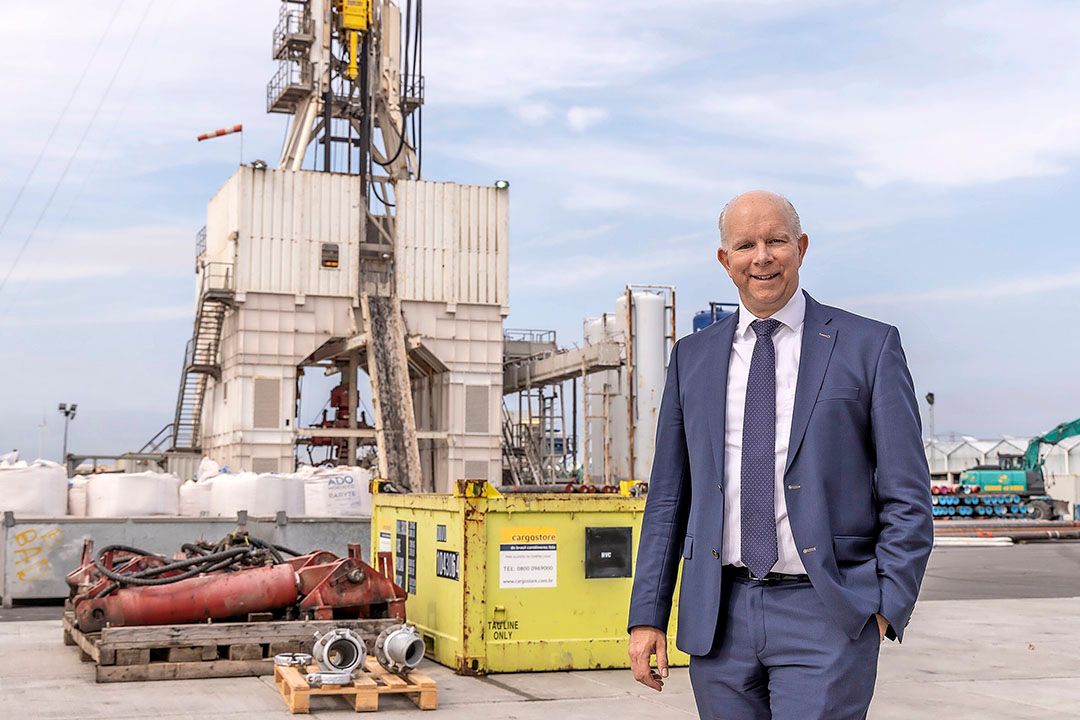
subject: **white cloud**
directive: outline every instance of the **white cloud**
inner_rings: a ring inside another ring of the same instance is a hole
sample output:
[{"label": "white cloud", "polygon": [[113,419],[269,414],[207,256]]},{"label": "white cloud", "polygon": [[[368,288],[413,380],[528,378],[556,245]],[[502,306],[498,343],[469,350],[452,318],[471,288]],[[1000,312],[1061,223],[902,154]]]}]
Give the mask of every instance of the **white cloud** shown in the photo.
[{"label": "white cloud", "polygon": [[1080,6],[1060,3],[1046,4],[997,0],[991,2],[921,3],[896,6],[870,26],[878,32],[873,52],[853,50],[842,67],[810,62],[793,73],[773,74],[766,67],[752,75],[704,87],[679,115],[698,119],[698,110],[723,133],[772,145],[778,156],[790,148],[812,148],[871,189],[897,182],[948,188],[1067,173],[1080,155],[1080,78],[1072,71],[1080,61]]},{"label": "white cloud", "polygon": [[41,314],[29,315],[22,313],[0,313],[0,327],[15,328],[67,327],[75,325],[82,327],[99,325],[155,323],[176,320],[193,320],[195,311],[194,305],[137,306],[119,307],[103,305],[99,309],[91,311],[84,307],[75,312],[67,312],[59,314]]},{"label": "white cloud", "polygon": [[566,115],[566,121],[568,126],[573,130],[580,133],[601,122],[608,117],[608,110],[598,107],[591,107],[573,106],[568,109]]},{"label": "white cloud", "polygon": [[[122,67],[121,59],[147,6],[143,3],[125,3],[62,123],[39,175],[47,180],[69,156],[99,102],[104,104],[80,154],[80,160],[110,162],[130,173],[190,162],[191,158],[214,158],[218,148],[194,148],[197,133],[244,121],[249,146],[280,139],[281,118],[264,114],[265,84],[276,67],[269,58],[269,29],[275,25],[278,4],[247,0],[219,3],[208,0],[192,0],[182,3],[154,3]],[[49,4],[24,4],[10,10],[0,28],[0,63],[7,70],[6,89],[10,97],[20,97],[19,111],[0,114],[0,147],[10,174],[21,178],[42,145],[115,8],[69,1]],[[106,87],[117,71],[114,86],[106,97]],[[49,47],[64,47],[64,53],[49,52]],[[42,28],[47,28],[48,42],[42,43]]]},{"label": "white cloud", "polygon": [[547,120],[552,114],[552,109],[547,103],[532,101],[534,102],[522,102],[514,107],[514,113],[527,124],[534,125],[540,124]]},{"label": "white cloud", "polygon": [[1069,129],[1080,122],[1080,103],[1051,109],[1048,87],[1016,88],[1003,95],[984,96],[952,86],[885,92],[861,88],[855,83],[841,87],[820,87],[797,91],[779,88],[768,94],[709,98],[704,109],[743,134],[769,137],[780,143],[810,143],[838,149],[853,175],[867,186],[876,187],[895,182],[942,186],[963,186],[1063,173],[1080,150],[1080,137]]},{"label": "white cloud", "polygon": [[1036,276],[992,278],[973,280],[960,284],[941,288],[909,292],[899,292],[850,297],[840,302],[847,306],[883,306],[910,303],[953,302],[973,301],[977,302],[994,301],[1075,288],[1080,288],[1080,269]]},{"label": "white cloud", "polygon": [[604,223],[599,225],[586,227],[573,227],[552,233],[545,233],[519,242],[518,247],[528,248],[539,247],[551,247],[572,244],[584,244],[593,243],[605,240],[616,227],[616,223]]},{"label": "white cloud", "polygon": [[[689,154],[693,144],[673,145],[658,143],[648,146],[616,139],[586,140],[571,136],[564,140],[539,143],[498,139],[444,144],[439,147],[440,154],[502,168],[512,167],[519,173],[553,172],[564,178],[569,170],[579,180],[583,178],[617,182],[644,188],[668,188],[684,192],[690,189],[701,192],[716,193],[718,198],[725,198],[746,187],[747,179],[716,172],[715,166],[719,158],[715,148],[701,147],[696,154]],[[672,157],[685,158],[678,174],[664,170]]]},{"label": "white cloud", "polygon": [[[39,285],[68,281],[129,276],[153,276],[194,277],[195,236],[188,228],[165,225],[143,225],[105,228],[91,231],[44,231],[30,247],[11,277],[11,283],[18,286]],[[8,268],[14,256],[0,257],[0,267]]]},{"label": "white cloud", "polygon": [[583,210],[618,210],[630,206],[634,201],[634,196],[628,193],[600,185],[594,185],[576,184],[570,188],[570,192],[564,199],[562,204],[566,209]]},{"label": "white cloud", "polygon": [[651,283],[659,283],[667,280],[657,271],[668,271],[673,274],[700,260],[700,254],[689,247],[665,247],[661,254],[652,249],[642,255],[576,255],[562,258],[557,265],[548,265],[546,269],[538,271],[521,269],[511,280],[511,286],[518,290],[543,290],[562,289],[585,283],[596,283],[602,280],[611,280],[621,283],[647,281]]},{"label": "white cloud", "polygon": [[[627,0],[617,3],[559,0],[543,3],[520,0],[477,2],[473,0],[454,0],[432,4],[425,13],[424,64],[429,98],[436,104],[513,103],[551,91],[626,83],[633,77],[657,73],[677,62],[683,54],[674,44],[656,42],[655,33],[643,31],[639,18],[649,16],[656,20],[655,5],[641,0]],[[436,27],[454,28],[454,32],[434,32]]]},{"label": "white cloud", "polygon": [[753,25],[806,14],[818,8],[835,4],[837,0],[666,0],[661,13],[651,0],[549,0],[541,4],[531,0],[443,0],[425,8],[424,63],[429,98],[436,104],[506,104],[552,92],[564,92],[614,86],[631,87],[664,77],[666,72],[693,58],[699,58],[718,45],[737,44]]}]

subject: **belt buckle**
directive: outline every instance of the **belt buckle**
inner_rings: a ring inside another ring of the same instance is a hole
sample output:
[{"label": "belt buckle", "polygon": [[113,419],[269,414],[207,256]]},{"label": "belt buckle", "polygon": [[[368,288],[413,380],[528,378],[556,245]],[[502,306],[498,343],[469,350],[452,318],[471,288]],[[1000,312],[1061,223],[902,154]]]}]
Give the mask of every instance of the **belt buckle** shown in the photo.
[{"label": "belt buckle", "polygon": [[748,567],[747,572],[750,580],[757,582],[763,582],[761,583],[767,582],[765,578],[759,577]]}]

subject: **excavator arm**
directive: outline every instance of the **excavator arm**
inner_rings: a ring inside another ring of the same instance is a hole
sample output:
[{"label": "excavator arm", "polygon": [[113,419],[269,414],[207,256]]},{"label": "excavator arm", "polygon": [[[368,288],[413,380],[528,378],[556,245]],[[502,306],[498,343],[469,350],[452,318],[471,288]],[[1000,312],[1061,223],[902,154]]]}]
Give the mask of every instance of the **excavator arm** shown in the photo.
[{"label": "excavator arm", "polygon": [[1044,462],[1040,458],[1040,449],[1043,444],[1054,445],[1069,437],[1080,436],[1080,417],[1071,421],[1062,423],[1046,433],[1031,440],[1025,452],[1024,466],[1026,470],[1039,470]]}]

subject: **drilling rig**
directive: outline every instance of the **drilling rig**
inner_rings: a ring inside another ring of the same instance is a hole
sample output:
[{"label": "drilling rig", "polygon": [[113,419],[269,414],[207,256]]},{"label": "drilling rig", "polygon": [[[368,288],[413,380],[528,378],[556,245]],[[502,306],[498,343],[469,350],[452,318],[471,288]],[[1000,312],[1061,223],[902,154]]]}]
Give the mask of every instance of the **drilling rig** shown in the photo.
[{"label": "drilling rig", "polygon": [[[274,38],[274,55],[281,65],[268,86],[267,111],[292,115],[278,167],[301,171],[310,144],[318,143],[324,171],[334,171],[345,157],[345,173],[357,172],[365,208],[371,208],[374,191],[383,212],[371,213],[361,228],[360,297],[368,367],[378,394],[373,400],[380,475],[389,478],[391,465],[406,487],[419,487],[420,470],[400,301],[395,291],[393,255],[395,188],[398,181],[420,177],[416,142],[424,85],[419,66],[423,0],[407,0],[405,24],[398,6],[386,0],[309,0],[305,2],[283,2]],[[347,380],[340,387],[347,393],[350,417],[356,417],[356,387]],[[357,438],[346,439],[347,457],[355,458]],[[407,137],[411,117],[414,140]],[[407,42],[402,46],[402,28]]]},{"label": "drilling rig", "polygon": [[[297,447],[330,449],[329,463],[357,464],[359,447],[376,445],[377,473],[407,490],[448,490],[455,478],[497,479],[501,471],[498,412],[502,383],[502,321],[508,313],[508,190],[505,183],[487,187],[421,180],[421,110],[424,100],[421,0],[283,0],[271,50],[279,66],[266,88],[266,111],[288,115],[288,126],[277,169],[261,161],[242,166],[209,203],[206,227],[198,244],[196,320],[185,358],[172,431],[173,451],[208,454],[221,463],[258,472],[286,472],[295,468]],[[336,415],[308,428],[299,417],[301,378],[313,368],[342,376],[332,399]],[[358,369],[371,381],[372,424],[360,421]]]}]

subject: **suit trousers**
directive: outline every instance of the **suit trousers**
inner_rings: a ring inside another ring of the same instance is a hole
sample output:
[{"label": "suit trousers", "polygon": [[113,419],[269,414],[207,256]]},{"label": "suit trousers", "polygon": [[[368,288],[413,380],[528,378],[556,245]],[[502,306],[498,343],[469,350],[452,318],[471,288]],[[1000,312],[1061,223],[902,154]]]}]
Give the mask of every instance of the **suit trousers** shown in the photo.
[{"label": "suit trousers", "polygon": [[722,577],[724,603],[721,607],[717,635],[710,654],[692,657],[689,671],[700,718],[707,720],[844,720],[865,718],[874,691],[880,645],[880,634],[876,620],[872,615],[858,638],[854,641],[834,623],[810,582],[764,584],[733,577],[726,567]]}]

